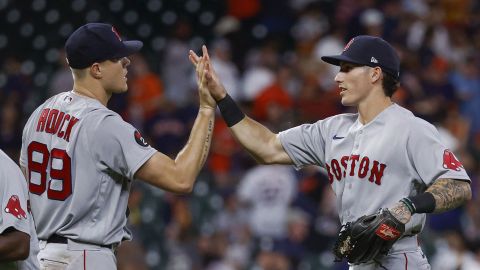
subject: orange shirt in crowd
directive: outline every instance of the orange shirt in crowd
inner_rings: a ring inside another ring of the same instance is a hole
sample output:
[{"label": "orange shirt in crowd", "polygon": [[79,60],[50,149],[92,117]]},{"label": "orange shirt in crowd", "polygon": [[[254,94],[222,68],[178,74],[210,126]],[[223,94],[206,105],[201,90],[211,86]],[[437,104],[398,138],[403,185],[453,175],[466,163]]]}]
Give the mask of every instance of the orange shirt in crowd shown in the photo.
[{"label": "orange shirt in crowd", "polygon": [[143,111],[143,115],[144,119],[151,117],[158,109],[160,107],[163,96],[164,91],[162,82],[156,74],[152,73],[148,73],[135,78],[131,82],[129,93],[129,107],[141,108]]},{"label": "orange shirt in crowd", "polygon": [[265,88],[263,91],[260,92],[260,93],[254,100],[252,113],[258,121],[262,121],[267,119],[267,110],[269,105],[273,103],[279,105],[285,109],[290,109],[293,105],[293,101],[289,94],[277,83],[275,83]]}]

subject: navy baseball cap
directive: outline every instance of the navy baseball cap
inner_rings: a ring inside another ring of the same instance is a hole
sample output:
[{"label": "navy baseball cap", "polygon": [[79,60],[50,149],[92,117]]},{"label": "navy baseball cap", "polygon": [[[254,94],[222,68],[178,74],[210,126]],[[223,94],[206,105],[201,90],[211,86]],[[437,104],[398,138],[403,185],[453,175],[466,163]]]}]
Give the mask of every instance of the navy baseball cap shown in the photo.
[{"label": "navy baseball cap", "polygon": [[394,48],[387,42],[381,38],[372,36],[361,35],[353,38],[349,41],[340,55],[326,56],[321,57],[322,60],[328,63],[339,66],[341,62],[345,62],[374,67],[378,66],[382,68],[382,70],[394,77],[395,79],[399,79],[400,67],[400,60]]},{"label": "navy baseball cap", "polygon": [[70,67],[77,69],[82,69],[88,67],[96,62],[101,62],[107,60],[125,57],[139,51],[142,47],[143,43],[137,40],[123,41],[122,40],[119,34],[112,25],[103,23],[89,23],[80,27],[72,33],[65,43],[65,48],[67,60]]}]

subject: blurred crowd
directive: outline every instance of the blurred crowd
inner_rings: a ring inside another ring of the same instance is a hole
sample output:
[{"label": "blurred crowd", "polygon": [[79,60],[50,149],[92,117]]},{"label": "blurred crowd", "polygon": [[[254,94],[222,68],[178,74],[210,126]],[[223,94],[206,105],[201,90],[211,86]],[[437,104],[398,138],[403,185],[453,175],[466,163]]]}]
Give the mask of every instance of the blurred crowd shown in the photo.
[{"label": "blurred crowd", "polygon": [[[195,76],[187,56],[189,48],[199,51],[201,42],[206,43],[218,74],[231,96],[239,102],[247,114],[277,132],[302,123],[310,123],[351,109],[340,104],[339,91],[333,79],[339,68],[321,62],[320,56],[339,53],[350,38],[362,34],[381,36],[397,49],[401,57],[401,87],[394,96],[395,101],[436,126],[445,144],[459,157],[472,180],[473,199],[464,207],[442,214],[430,215],[419,241],[434,270],[480,270],[480,56],[480,2],[473,0],[290,0],[215,0],[205,2],[219,6],[200,41],[195,31],[197,25],[187,16],[176,15],[164,35],[161,48],[153,51],[149,45],[139,54],[132,56],[128,74],[129,92],[111,98],[109,106],[142,132],[152,146],[173,158],[185,143],[198,109]],[[135,240],[123,244],[117,253],[119,269],[212,270],[232,270],[347,269],[346,263],[335,263],[331,250],[340,226],[332,192],[328,183],[328,177],[321,168],[311,167],[296,171],[290,166],[259,166],[234,140],[219,114],[215,124],[211,153],[191,195],[179,196],[136,182],[132,189],[129,204],[129,227],[133,232]],[[23,125],[34,107],[55,93],[72,90],[72,78],[59,43],[56,61],[43,80],[46,86],[38,87],[40,79],[31,72],[30,59],[14,54],[2,55],[0,75],[0,148],[18,161]],[[204,1],[187,0],[184,7],[200,13]],[[0,9],[15,9],[15,4],[0,0]],[[163,2],[149,0],[136,3],[153,8],[153,4]],[[108,22],[121,24],[121,18],[110,16]]]}]

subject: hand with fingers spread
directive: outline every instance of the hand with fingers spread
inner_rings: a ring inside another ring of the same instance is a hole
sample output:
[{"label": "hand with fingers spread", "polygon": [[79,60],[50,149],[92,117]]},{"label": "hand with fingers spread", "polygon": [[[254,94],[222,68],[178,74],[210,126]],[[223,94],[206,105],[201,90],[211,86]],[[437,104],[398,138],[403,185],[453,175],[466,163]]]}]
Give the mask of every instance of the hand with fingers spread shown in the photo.
[{"label": "hand with fingers spread", "polygon": [[[217,101],[221,100],[225,97],[227,93],[224,87],[221,83],[212,65],[206,46],[204,45],[202,49],[203,56],[201,57],[197,56],[194,51],[190,51],[189,58],[192,63],[196,68],[197,75],[197,79],[199,84],[200,92],[207,90],[213,98]],[[207,88],[202,90],[202,87]]]}]

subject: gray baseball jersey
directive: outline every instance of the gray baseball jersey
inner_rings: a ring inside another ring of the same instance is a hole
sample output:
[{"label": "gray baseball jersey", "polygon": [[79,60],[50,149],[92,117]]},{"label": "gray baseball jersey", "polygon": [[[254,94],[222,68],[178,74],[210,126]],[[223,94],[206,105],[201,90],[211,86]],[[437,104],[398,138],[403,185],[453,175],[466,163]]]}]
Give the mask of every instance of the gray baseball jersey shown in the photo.
[{"label": "gray baseball jersey", "polygon": [[32,212],[36,222],[38,237],[43,240],[48,239],[51,235],[56,234],[75,240],[94,244],[107,245],[120,242],[125,239],[131,239],[131,234],[126,227],[126,211],[130,187],[135,173],[156,151],[146,143],[140,134],[134,127],[127,123],[116,113],[108,109],[95,99],[78,95],[73,92],[65,92],[52,97],[34,111],[24,128],[20,161],[21,166],[27,168]]},{"label": "gray baseball jersey", "polygon": [[[27,184],[21,171],[18,167],[4,152],[0,150],[0,163],[2,167],[0,171],[0,185],[1,203],[0,226],[0,233],[3,233],[7,228],[12,227],[19,231],[23,232],[30,235],[30,253],[28,258],[22,261],[16,262],[18,269],[39,269],[39,263],[37,257],[39,250],[37,235],[35,231],[35,226],[31,214],[28,210],[28,193]],[[0,269],[2,265],[0,262]]]},{"label": "gray baseball jersey", "polygon": [[[336,200],[342,224],[355,220],[364,214],[372,214],[380,208],[390,207],[404,197],[423,192],[432,182],[441,177],[471,181],[462,165],[449,150],[444,147],[434,126],[423,120],[414,116],[410,111],[393,103],[365,126],[358,121],[358,114],[340,114],[314,123],[299,126],[280,133],[279,138],[284,148],[297,168],[311,164],[320,165],[327,170],[331,185],[336,195]],[[425,214],[413,215],[411,220],[406,226],[406,233],[417,233],[422,229],[425,219]]]}]

